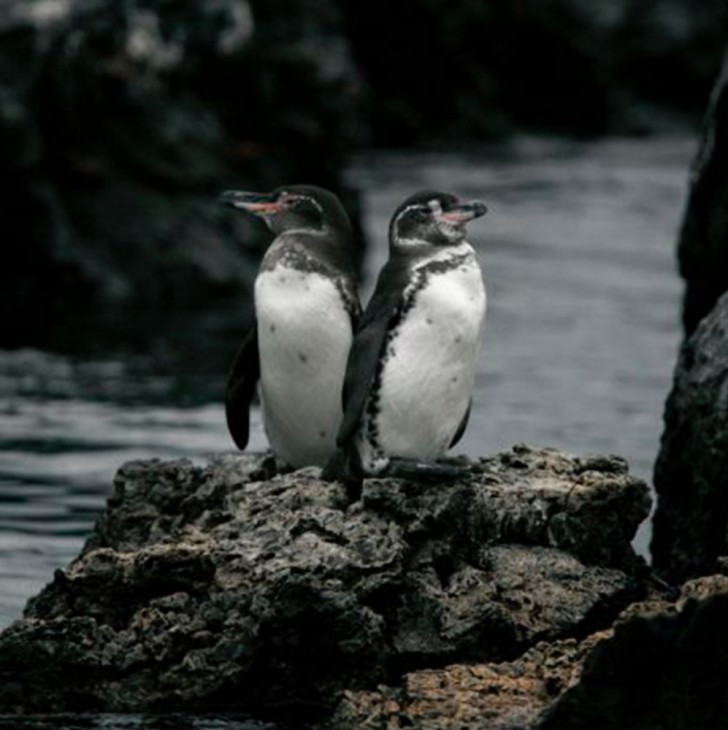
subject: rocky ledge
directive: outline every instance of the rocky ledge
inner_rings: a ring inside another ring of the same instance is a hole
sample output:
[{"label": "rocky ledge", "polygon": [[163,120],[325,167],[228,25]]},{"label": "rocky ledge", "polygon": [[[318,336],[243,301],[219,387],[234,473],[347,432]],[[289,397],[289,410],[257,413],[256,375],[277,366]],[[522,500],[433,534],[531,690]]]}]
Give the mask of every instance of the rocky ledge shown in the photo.
[{"label": "rocky ledge", "polygon": [[610,629],[598,631],[580,641],[574,638],[538,643],[514,661],[495,663],[470,663],[408,673],[398,687],[379,686],[375,691],[346,692],[327,729],[371,727],[393,730],[407,726],[425,730],[665,730],[707,730],[725,726],[728,707],[725,679],[728,668],[728,631],[724,618],[728,609],[728,577],[712,576],[686,582],[679,594],[642,601],[626,608]]},{"label": "rocky ledge", "polygon": [[642,565],[629,544],[650,506],[646,485],[630,475],[622,458],[599,456],[576,458],[555,450],[516,446],[512,451],[473,462],[470,477],[444,486],[374,479],[365,482],[362,501],[346,506],[342,487],[320,480],[317,468],[276,474],[270,457],[222,454],[203,467],[185,460],[130,462],[118,471],[113,495],[80,556],[27,605],[25,615],[0,635],[0,712],[120,711],[228,709],[284,722],[321,723],[343,711],[344,692],[373,691],[381,684],[395,688],[408,673],[465,663],[510,662],[548,642],[573,643],[606,626],[630,603],[646,596]]},{"label": "rocky ledge", "polygon": [[713,729],[728,715],[724,680],[728,672],[728,578],[703,577],[671,590],[654,579],[629,544],[650,507],[646,484],[629,475],[625,461],[615,456],[573,457],[557,450],[515,446],[511,451],[474,461],[468,477],[448,484],[420,484],[399,480],[366,480],[361,501],[347,506],[342,486],[321,481],[318,468],[277,474],[272,458],[258,455],[219,455],[202,467],[187,461],[133,461],[120,468],[107,508],[78,558],[28,604],[24,616],[0,634],[0,714],[74,712],[233,712],[292,727],[332,730],[359,727],[469,730],[659,728]]}]

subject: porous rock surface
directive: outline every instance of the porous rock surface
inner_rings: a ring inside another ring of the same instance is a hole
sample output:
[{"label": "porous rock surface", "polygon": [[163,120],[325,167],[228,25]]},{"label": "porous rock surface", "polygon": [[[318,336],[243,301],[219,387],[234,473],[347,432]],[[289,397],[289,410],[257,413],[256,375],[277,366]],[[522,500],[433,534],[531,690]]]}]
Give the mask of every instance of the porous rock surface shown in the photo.
[{"label": "porous rock surface", "polygon": [[658,497],[651,548],[654,568],[668,580],[678,581],[719,571],[721,561],[728,553],[726,534],[728,527],[728,473],[726,456],[728,452],[728,294],[724,294],[711,314],[703,320],[695,333],[684,343],[676,366],[672,391],[666,403],[661,449],[655,466],[654,485]]},{"label": "porous rock surface", "polygon": [[395,684],[403,673],[460,662],[511,662],[539,642],[581,638],[608,625],[627,604],[644,594],[634,570],[640,566],[628,543],[650,507],[645,484],[629,475],[624,461],[615,457],[571,457],[556,450],[522,447],[474,463],[470,477],[450,484],[425,485],[393,480],[365,481],[362,501],[346,507],[341,486],[319,480],[316,468],[275,475],[270,460],[250,455],[220,456],[204,467],[187,462],[129,462],[118,473],[112,498],[80,556],[29,603],[24,616],[0,635],[0,711],[159,710],[230,708],[284,721],[294,718],[298,724],[327,718],[345,690],[374,690],[378,683]]},{"label": "porous rock surface", "polygon": [[728,714],[728,696],[725,686],[728,669],[728,578],[717,574],[684,583],[678,601],[647,602],[630,607],[616,624],[612,637],[598,644],[583,664],[580,681],[565,693],[543,715],[536,726],[540,730],[575,730],[580,727],[598,730],[712,730],[725,727]]},{"label": "porous rock surface", "polygon": [[326,729],[373,726],[385,730],[413,727],[423,730],[624,730],[713,730],[724,726],[728,708],[725,679],[728,668],[728,630],[724,619],[728,604],[728,578],[718,575],[689,581],[676,596],[652,594],[648,600],[626,607],[612,628],[596,632],[580,641],[575,639],[541,642],[513,661],[496,663],[457,665],[408,673],[398,687],[382,686],[370,691],[346,692]]},{"label": "porous rock surface", "polygon": [[412,727],[423,730],[522,730],[532,727],[540,713],[565,690],[577,681],[584,660],[594,646],[612,633],[608,630],[596,633],[581,641],[566,639],[553,642],[540,642],[520,657],[510,662],[462,664],[451,665],[441,669],[426,669],[407,674],[399,687],[380,686],[374,691],[345,692],[339,706],[326,726],[326,730],[336,730],[340,728],[373,727],[394,730],[404,727]]}]

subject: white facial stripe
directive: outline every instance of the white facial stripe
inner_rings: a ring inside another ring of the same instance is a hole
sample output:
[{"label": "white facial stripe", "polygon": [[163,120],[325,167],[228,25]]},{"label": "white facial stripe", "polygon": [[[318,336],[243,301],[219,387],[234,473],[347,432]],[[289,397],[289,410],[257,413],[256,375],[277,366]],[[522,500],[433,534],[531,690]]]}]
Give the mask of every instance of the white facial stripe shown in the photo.
[{"label": "white facial stripe", "polygon": [[318,201],[313,198],[308,196],[304,196],[306,200],[310,202],[318,211],[325,222],[324,210],[318,202]]},{"label": "white facial stripe", "polygon": [[282,196],[289,196],[301,200],[305,200],[313,205],[317,209],[321,216],[322,220],[326,220],[323,209],[316,199],[304,194],[286,191],[282,191]]},{"label": "white facial stripe", "polygon": [[400,220],[409,212],[423,209],[423,204],[419,203],[420,204],[413,204],[408,206],[401,211],[395,219],[393,227],[395,238],[395,242],[400,245],[417,246],[428,245],[425,240],[418,238],[406,238],[400,237],[397,233]]},{"label": "white facial stripe", "polygon": [[[406,207],[400,212],[395,220],[395,224],[398,224],[401,218],[410,211],[420,210],[424,207],[424,203],[418,203]],[[427,205],[435,216],[442,214],[442,208],[439,199],[433,199],[428,201]]]},{"label": "white facial stripe", "polygon": [[[448,220],[443,210],[442,205],[439,199],[434,198],[426,202],[440,231],[449,239],[454,243],[463,239],[464,233],[457,221]],[[397,235],[399,222],[404,215],[411,211],[422,210],[426,205],[423,203],[409,205],[401,211],[396,218],[394,224],[395,240],[397,244],[413,246],[428,245],[427,241],[417,238],[404,238]]]},{"label": "white facial stripe", "polygon": [[431,199],[428,204],[433,213],[434,216],[437,217],[441,215],[443,211],[439,200],[435,199]]},{"label": "white facial stripe", "polygon": [[397,245],[402,246],[411,246],[415,247],[430,246],[431,244],[427,241],[423,239],[417,238],[407,238],[397,237],[396,240]]},{"label": "white facial stripe", "polygon": [[403,217],[410,211],[417,210],[422,208],[422,204],[417,204],[411,205],[405,208],[400,212],[395,220],[395,227]]}]

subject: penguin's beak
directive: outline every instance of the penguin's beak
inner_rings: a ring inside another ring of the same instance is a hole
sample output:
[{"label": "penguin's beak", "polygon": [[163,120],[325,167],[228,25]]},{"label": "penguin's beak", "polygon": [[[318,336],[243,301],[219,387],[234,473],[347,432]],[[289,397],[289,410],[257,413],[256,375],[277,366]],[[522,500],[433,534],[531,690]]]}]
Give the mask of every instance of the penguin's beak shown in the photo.
[{"label": "penguin's beak", "polygon": [[278,193],[258,193],[229,190],[222,193],[219,199],[220,204],[238,209],[242,209],[257,215],[268,215],[276,213],[279,209]]},{"label": "penguin's beak", "polygon": [[465,203],[456,203],[451,205],[441,213],[439,217],[450,223],[465,223],[482,216],[487,212],[487,208],[485,204],[479,201],[472,201]]}]

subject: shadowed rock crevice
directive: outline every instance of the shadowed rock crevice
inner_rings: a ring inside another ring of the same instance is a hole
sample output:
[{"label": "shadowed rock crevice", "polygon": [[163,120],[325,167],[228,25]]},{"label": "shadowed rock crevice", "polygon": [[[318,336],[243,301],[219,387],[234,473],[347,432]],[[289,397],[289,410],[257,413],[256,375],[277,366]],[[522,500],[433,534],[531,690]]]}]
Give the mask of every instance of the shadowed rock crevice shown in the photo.
[{"label": "shadowed rock crevice", "polygon": [[[343,486],[320,481],[317,468],[272,475],[269,462],[252,455],[220,456],[204,467],[185,462],[130,462],[119,471],[109,505],[79,557],[29,604],[25,616],[0,637],[0,709],[62,710],[71,706],[123,710],[227,707],[278,719],[312,722],[332,712],[344,690],[370,689],[382,682],[396,684],[405,672],[457,662],[512,660],[540,641],[582,636],[609,623],[625,605],[645,593],[635,574],[640,565],[628,542],[650,508],[645,485],[629,475],[620,460],[607,457],[589,462],[556,451],[519,446],[511,452],[475,462],[469,478],[443,486],[381,479],[365,481],[362,501],[342,509]],[[36,663],[34,656],[55,655],[53,664]],[[66,668],[75,685],[66,687]]]}]

